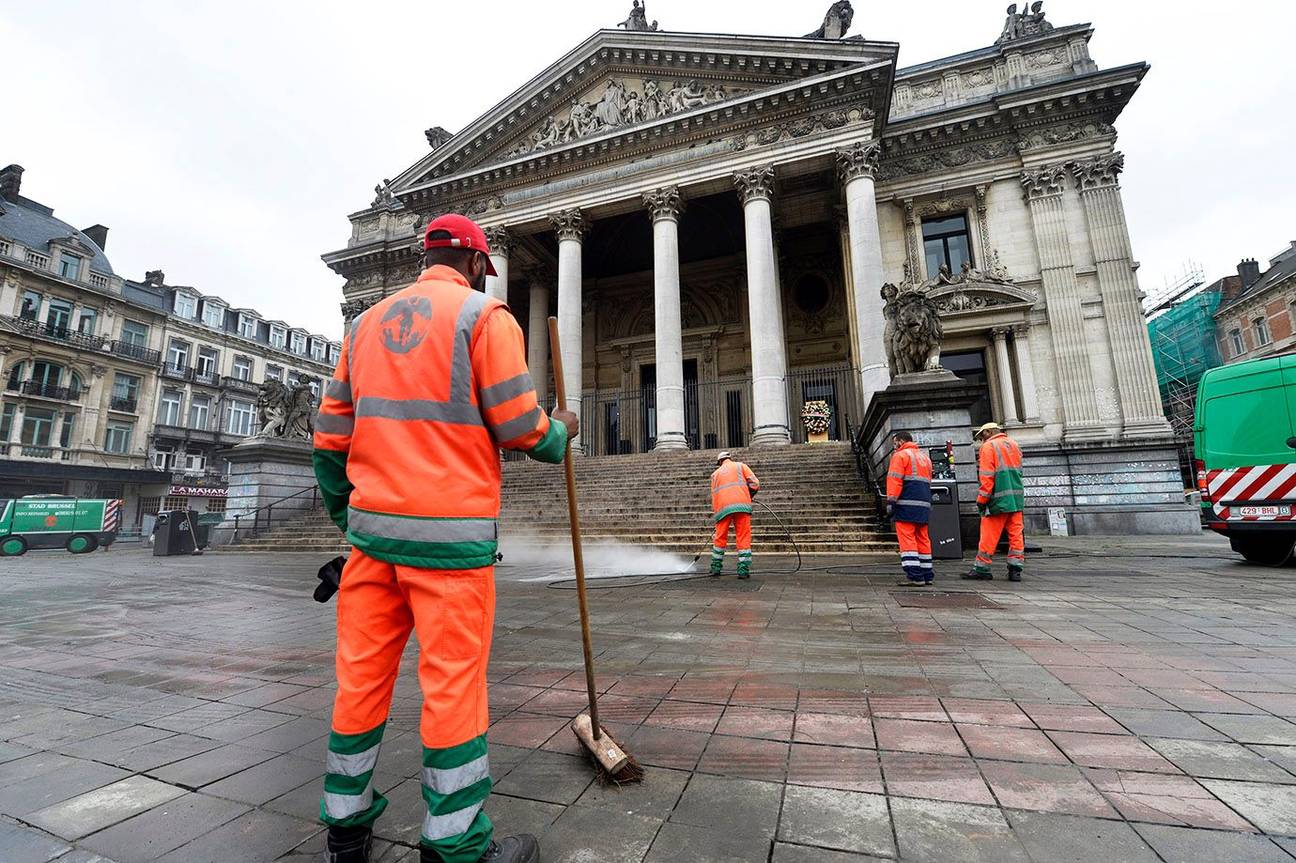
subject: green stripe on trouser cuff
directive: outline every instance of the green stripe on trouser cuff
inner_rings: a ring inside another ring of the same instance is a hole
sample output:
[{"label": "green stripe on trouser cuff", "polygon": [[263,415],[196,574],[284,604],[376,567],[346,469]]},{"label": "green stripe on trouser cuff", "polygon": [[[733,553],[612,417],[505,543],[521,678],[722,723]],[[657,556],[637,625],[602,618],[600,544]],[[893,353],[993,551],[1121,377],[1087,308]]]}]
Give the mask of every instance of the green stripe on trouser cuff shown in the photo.
[{"label": "green stripe on trouser cuff", "polygon": [[386,808],[388,800],[373,789],[373,776],[385,723],[369,731],[353,735],[332,732],[329,737],[320,819],[323,823],[333,826],[367,826],[372,824]]},{"label": "green stripe on trouser cuff", "polygon": [[421,844],[434,852],[445,863],[476,863],[489,845],[493,831],[492,823],[481,809],[491,790],[485,735],[458,746],[445,749],[423,748],[422,792],[427,809],[421,832]]}]

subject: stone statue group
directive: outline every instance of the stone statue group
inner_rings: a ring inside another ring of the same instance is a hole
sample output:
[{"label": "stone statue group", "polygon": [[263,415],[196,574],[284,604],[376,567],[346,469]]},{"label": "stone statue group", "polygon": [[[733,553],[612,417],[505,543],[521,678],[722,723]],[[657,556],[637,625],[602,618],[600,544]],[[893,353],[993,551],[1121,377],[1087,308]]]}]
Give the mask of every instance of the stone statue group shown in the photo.
[{"label": "stone statue group", "polygon": [[310,440],[313,434],[313,415],[315,411],[314,397],[308,382],[298,382],[291,387],[277,380],[267,380],[260,387],[257,402],[257,406],[262,425],[256,436],[292,440]]},{"label": "stone statue group", "polygon": [[1001,36],[996,40],[996,44],[1024,37],[1038,35],[1053,30],[1053,25],[1045,20],[1045,14],[1042,9],[1043,4],[1042,0],[1037,0],[1028,6],[1023,4],[1019,13],[1017,3],[1011,4],[1007,9],[1007,17]]}]

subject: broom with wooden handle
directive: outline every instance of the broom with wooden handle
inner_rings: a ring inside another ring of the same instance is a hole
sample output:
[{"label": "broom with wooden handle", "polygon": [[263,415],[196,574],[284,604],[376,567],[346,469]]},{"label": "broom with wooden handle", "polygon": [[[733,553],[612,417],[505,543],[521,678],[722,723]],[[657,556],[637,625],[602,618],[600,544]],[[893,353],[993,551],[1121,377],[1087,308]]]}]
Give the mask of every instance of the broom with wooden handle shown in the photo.
[{"label": "broom with wooden handle", "polygon": [[[573,459],[569,442],[564,459],[569,515],[583,646],[584,665],[589,703],[589,712],[580,714],[573,722],[572,729],[581,744],[594,760],[600,781],[607,783],[623,784],[641,782],[645,771],[599,722],[591,637],[586,590],[579,516]],[[557,317],[548,318],[557,405],[560,410],[567,410],[567,404]]]}]

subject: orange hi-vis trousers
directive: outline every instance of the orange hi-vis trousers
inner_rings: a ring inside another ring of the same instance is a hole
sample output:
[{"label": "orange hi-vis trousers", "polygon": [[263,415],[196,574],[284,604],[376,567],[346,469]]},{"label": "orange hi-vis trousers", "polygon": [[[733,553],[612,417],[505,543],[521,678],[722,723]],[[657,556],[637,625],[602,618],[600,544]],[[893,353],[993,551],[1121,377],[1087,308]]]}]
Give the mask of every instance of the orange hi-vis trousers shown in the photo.
[{"label": "orange hi-vis trousers", "polygon": [[980,532],[978,550],[972,571],[988,575],[991,573],[991,566],[994,552],[1006,527],[1008,532],[1009,546],[1007,561],[1009,571],[1021,572],[1024,567],[1024,530],[1023,513],[1019,511],[1009,513],[982,515],[980,523]]},{"label": "orange hi-vis trousers", "polygon": [[745,575],[750,573],[752,558],[751,546],[752,542],[751,515],[747,513],[734,513],[716,522],[710,566],[712,572],[719,572],[722,567],[731,526],[735,532],[739,558],[738,572]]},{"label": "orange hi-vis trousers", "polygon": [[918,583],[932,583],[934,576],[932,557],[932,548],[927,524],[896,521],[895,525],[899,546],[902,569],[909,580]]},{"label": "orange hi-vis trousers", "polygon": [[427,809],[420,842],[447,863],[476,863],[489,845],[493,827],[481,808],[491,789],[485,734],[489,723],[486,676],[494,619],[495,593],[492,566],[463,570],[432,570],[387,563],[353,550],[343,573],[338,594],[336,672],[338,683],[329,742],[321,818],[332,826],[371,826],[388,803],[374,788],[374,772],[403,651],[412,631],[418,636],[418,676],[423,694],[420,733],[423,749],[422,790]]}]

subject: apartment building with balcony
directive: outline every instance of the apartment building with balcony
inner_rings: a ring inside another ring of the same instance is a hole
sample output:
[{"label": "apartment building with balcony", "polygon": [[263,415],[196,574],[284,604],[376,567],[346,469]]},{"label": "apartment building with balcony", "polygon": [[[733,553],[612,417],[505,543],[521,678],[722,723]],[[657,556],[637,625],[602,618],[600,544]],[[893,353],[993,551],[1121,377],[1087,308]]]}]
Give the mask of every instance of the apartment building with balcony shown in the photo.
[{"label": "apartment building with balcony", "polygon": [[155,270],[142,282],[127,282],[127,286],[165,311],[166,321],[161,342],[162,358],[148,451],[153,467],[174,477],[162,501],[146,500],[144,509],[186,507],[215,513],[224,510],[228,470],[222,452],[260,429],[257,404],[260,387],[267,380],[309,384],[318,400],[320,384],[331,374],[342,347],[339,342],[278,320],[268,319],[254,309],[235,306],[224,298],[186,286],[167,285],[163,273]]},{"label": "apartment building with balcony", "polygon": [[140,500],[164,488],[171,476],[154,468],[149,451],[167,318],[165,311],[115,273],[104,251],[108,229],[98,224],[80,231],[54,216],[54,209],[21,195],[22,168],[12,164],[0,171],[0,416],[0,498],[45,493],[126,499],[128,520],[136,516]]}]

